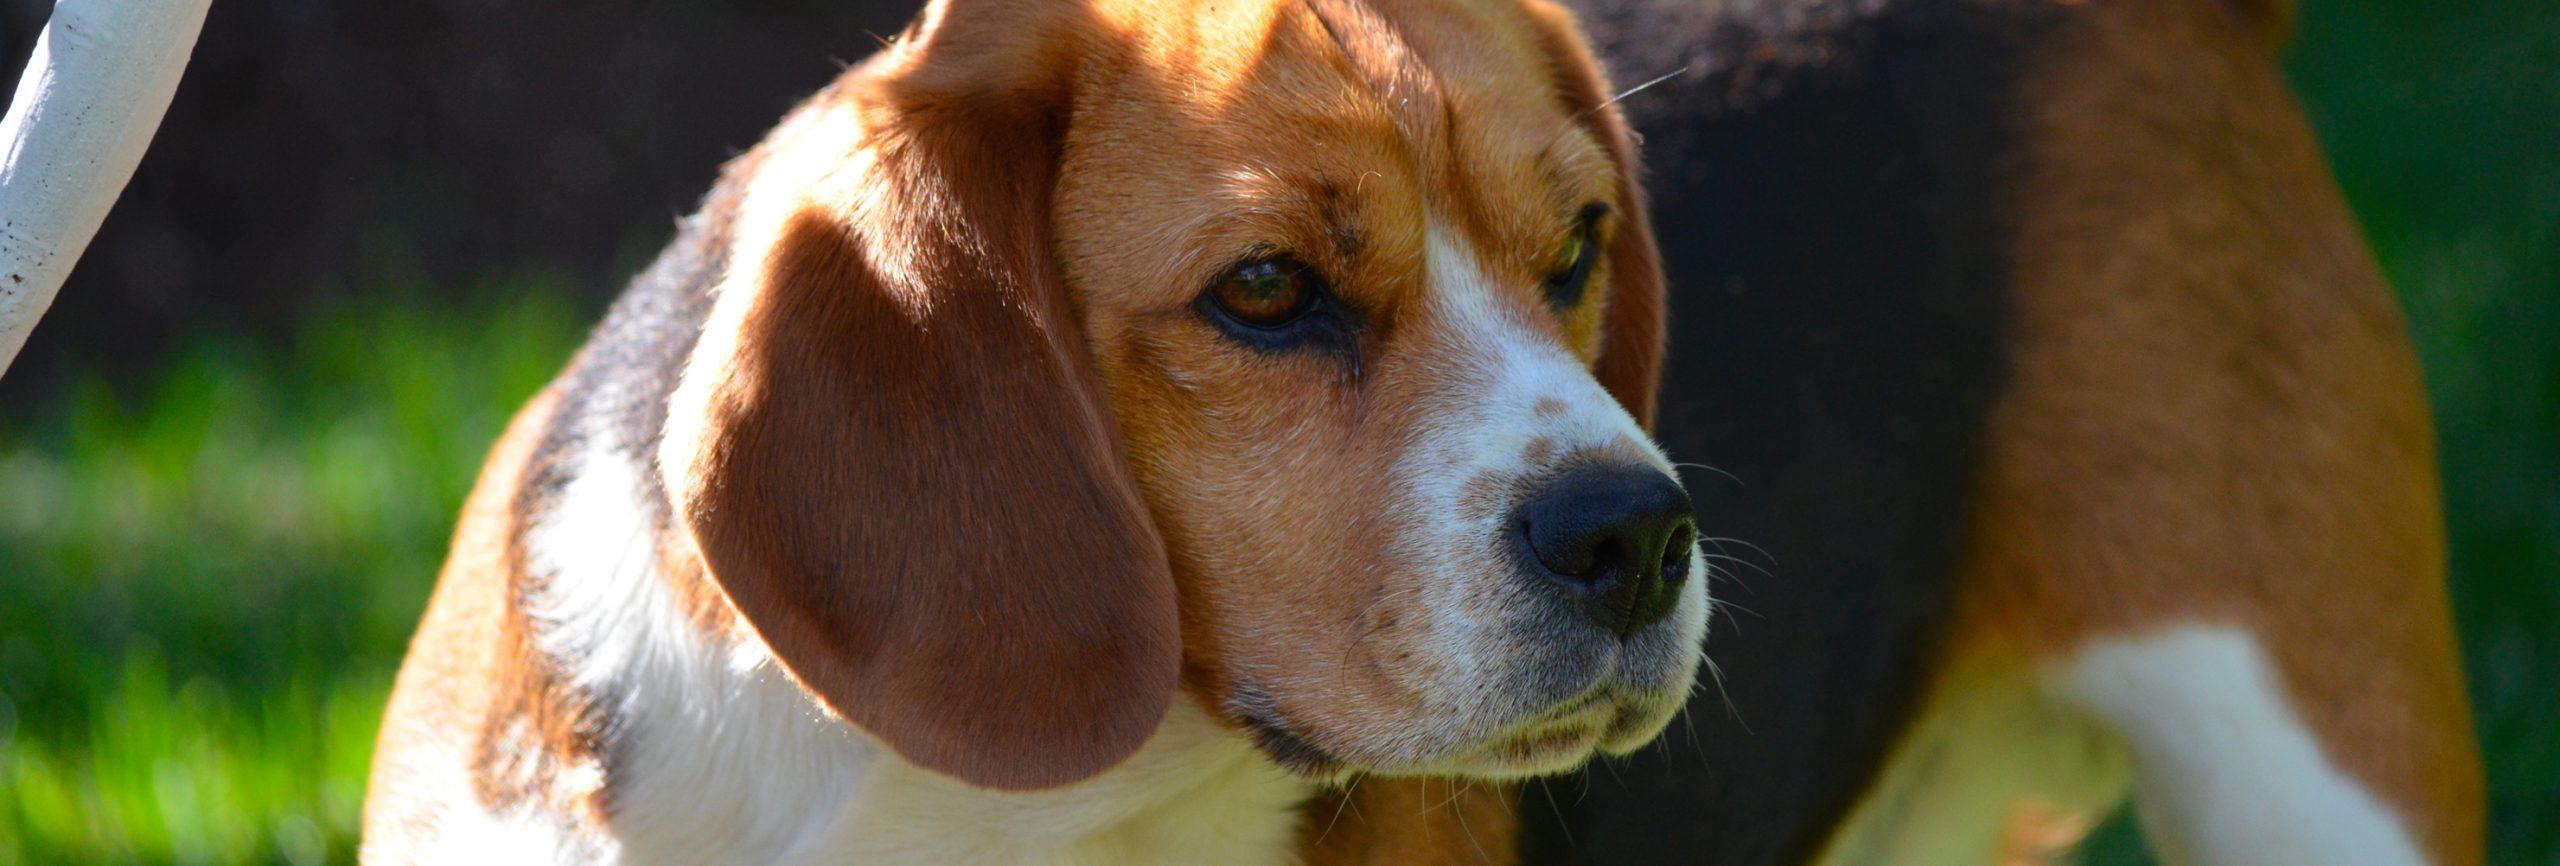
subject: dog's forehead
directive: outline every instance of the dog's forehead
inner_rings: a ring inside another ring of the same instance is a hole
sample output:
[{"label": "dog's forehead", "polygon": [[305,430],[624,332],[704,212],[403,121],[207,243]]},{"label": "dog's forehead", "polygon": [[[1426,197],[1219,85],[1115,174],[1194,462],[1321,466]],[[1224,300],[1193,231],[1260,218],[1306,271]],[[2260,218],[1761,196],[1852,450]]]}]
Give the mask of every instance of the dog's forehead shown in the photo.
[{"label": "dog's forehead", "polygon": [[1419,168],[1437,174],[1495,162],[1506,166],[1564,162],[1606,155],[1565,109],[1539,35],[1521,8],[1506,4],[1481,5],[1449,0],[1270,0],[1266,2],[1200,4],[1136,2],[1105,4],[1099,23],[1115,58],[1095,100],[1136,99],[1199,121],[1240,126],[1263,134],[1291,124],[1310,128],[1305,136],[1270,136],[1275,146],[1313,143],[1313,139],[1393,136]]},{"label": "dog's forehead", "polygon": [[[1195,9],[1186,4],[1108,4],[1100,22],[1112,61],[1084,76],[1077,133],[1079,168],[1105,167],[1069,182],[1173,193],[1151,198],[1136,234],[1202,248],[1175,261],[1212,264],[1233,254],[1202,228],[1239,220],[1261,224],[1235,233],[1304,238],[1333,236],[1327,244],[1360,248],[1379,272],[1417,272],[1424,260],[1426,225],[1452,232],[1495,273],[1525,273],[1546,265],[1583,204],[1612,199],[1614,165],[1585,120],[1569,112],[1537,27],[1515,5],[1477,6],[1440,0],[1278,0]],[[1188,285],[1204,275],[1167,271],[1136,282],[1151,285]],[[1303,224],[1283,233],[1266,230],[1290,222]]]}]

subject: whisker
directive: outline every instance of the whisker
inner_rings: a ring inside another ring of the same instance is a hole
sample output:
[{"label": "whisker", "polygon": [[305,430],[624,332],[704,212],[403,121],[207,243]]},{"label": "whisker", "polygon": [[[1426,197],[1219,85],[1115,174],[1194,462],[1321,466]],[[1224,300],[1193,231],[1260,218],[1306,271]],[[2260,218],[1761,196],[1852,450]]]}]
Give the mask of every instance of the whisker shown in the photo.
[{"label": "whisker", "polygon": [[1338,822],[1346,808],[1351,805],[1359,783],[1364,780],[1365,776],[1354,775],[1342,793],[1336,809],[1316,841],[1319,846],[1329,835]]},{"label": "whisker", "polygon": [[1725,684],[1725,676],[1720,667],[1710,658],[1701,657],[1702,666],[1708,671],[1718,691],[1721,700],[1727,708],[1729,716],[1741,727],[1747,735],[1756,735],[1747,721],[1743,719],[1738,707],[1731,699]]},{"label": "whisker", "polygon": [[1692,711],[1692,705],[1684,703],[1677,717],[1682,723],[1693,751],[1703,752],[1703,744],[1697,729],[1696,718]]},{"label": "whisker", "polygon": [[1586,113],[1594,112],[1615,104],[1642,91],[1666,82],[1689,71],[1690,67],[1686,65],[1625,90],[1603,102]]},{"label": "whisker", "polygon": [[[1748,614],[1754,618],[1765,621],[1768,617],[1732,601],[1719,598],[1710,600],[1715,612],[1724,612],[1728,611]],[[1736,626],[1741,624],[1728,615],[1727,619],[1733,621]]]},{"label": "whisker", "polygon": [[[1480,863],[1491,864],[1495,862],[1465,818],[1466,809],[1462,807],[1454,811],[1462,832],[1476,852]],[[1472,787],[1474,781],[1467,781],[1461,788],[1457,797],[1463,797]],[[1455,802],[1457,798],[1453,797],[1451,802]]]},{"label": "whisker", "polygon": [[[1567,848],[1578,848],[1578,843],[1573,839],[1570,829],[1570,823],[1566,818],[1555,796],[1553,780],[1545,780],[1538,783],[1541,789],[1539,793],[1556,819],[1556,826],[1563,832]],[[1524,788],[1524,796],[1528,795]]]},{"label": "whisker", "polygon": [[1717,474],[1733,482],[1738,486],[1748,486],[1739,476],[1728,471],[1707,464],[1691,462],[1675,462],[1673,464],[1675,468],[1692,468]]},{"label": "whisker", "polygon": [[1774,574],[1766,568],[1758,564],[1740,558],[1718,553],[1706,553],[1702,551],[1701,556],[1711,562],[1721,561],[1747,567],[1757,572],[1764,577],[1775,578]]},{"label": "whisker", "polygon": [[1699,540],[1720,547],[1726,543],[1736,544],[1760,555],[1772,565],[1777,565],[1777,559],[1764,548],[1741,539],[1736,538],[1701,535]]},{"label": "whisker", "polygon": [[[1552,148],[1555,143],[1563,140],[1581,129],[1579,122],[1617,103],[1638,93],[1668,81],[1687,72],[1690,67],[1684,66],[1627,89],[1574,116],[1577,123],[1568,125],[1566,130],[1548,143],[1547,147]],[[1630,136],[1639,142],[1642,137],[1634,135],[1631,129]]]}]

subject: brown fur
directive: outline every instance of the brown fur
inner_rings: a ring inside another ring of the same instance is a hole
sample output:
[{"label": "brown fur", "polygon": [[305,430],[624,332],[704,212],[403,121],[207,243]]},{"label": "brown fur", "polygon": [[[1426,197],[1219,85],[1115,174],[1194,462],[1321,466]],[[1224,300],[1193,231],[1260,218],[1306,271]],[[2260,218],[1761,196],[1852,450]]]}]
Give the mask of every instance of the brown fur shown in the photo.
[{"label": "brown fur", "polygon": [[1304,866],[1354,866],[1358,864],[1405,866],[1511,866],[1518,861],[1516,849],[1518,795],[1513,786],[1462,782],[1440,779],[1405,778],[1401,779],[1366,779],[1343,791],[1331,791],[1309,802],[1302,827]]},{"label": "brown fur", "polygon": [[523,571],[518,544],[530,462],[561,395],[553,388],[534,397],[516,416],[494,448],[456,526],[453,554],[442,572],[427,615],[413,639],[411,661],[402,668],[376,745],[363,831],[367,862],[397,862],[414,837],[431,831],[439,817],[423,806],[446,780],[434,765],[440,760],[468,765],[467,796],[485,805],[512,808],[530,803],[562,813],[594,818],[602,812],[601,791],[564,783],[565,772],[601,760],[594,737],[598,721],[587,713],[587,700],[563,684],[550,660],[531,646],[531,627],[522,608]]},{"label": "brown fur", "polygon": [[[1002,96],[1041,46],[979,46],[980,31],[953,28],[912,49],[916,55],[981,51],[992,68],[883,62],[843,87],[864,137],[845,158],[870,167],[839,178],[838,200],[798,200],[753,266],[727,284],[712,329],[738,329],[733,339],[703,343],[670,412],[681,420],[662,451],[677,509],[720,587],[795,677],[834,710],[919,764],[991,787],[1044,787],[1084,778],[1119,761],[1151,734],[1172,695],[1177,657],[1173,593],[1162,550],[1120,459],[1116,430],[1096,390],[1048,250],[1045,197],[1060,105]],[[949,689],[952,679],[1012,683],[1007,689]],[[884,497],[886,491],[924,491],[924,498]]]},{"label": "brown fur", "polygon": [[[1433,638],[1397,586],[1440,566],[1392,556],[1395,463],[1466,375],[1448,356],[1463,336],[1422,302],[1426,225],[1441,217],[1481,259],[1501,312],[1599,368],[1602,383],[1638,417],[1648,416],[1661,340],[1661,280],[1630,172],[1631,143],[1563,12],[1418,0],[1191,8],[1133,2],[936,5],[893,46],[821,92],[737,164],[717,196],[727,276],[671,399],[657,456],[676,523],[655,550],[688,621],[714,635],[748,627],[825,706],[911,761],[981,786],[1017,789],[1067,785],[1115,765],[1152,733],[1178,688],[1225,720],[1241,685],[1265,689],[1344,757],[1418,761],[1391,748],[1409,720],[1449,711],[1417,704],[1401,683],[1437,677],[1417,649]],[[607,727],[532,648],[515,541],[532,518],[478,504],[514,498],[549,402],[538,402],[493,455],[387,722],[384,754],[408,754],[412,739],[481,730],[476,775],[484,804],[527,802],[601,826],[604,790],[557,799],[558,761],[594,761]],[[1191,306],[1200,288],[1238,258],[1276,247],[1318,265],[1362,322],[1346,353],[1263,354],[1222,337]],[[1606,203],[1605,255],[1581,304],[1551,311],[1539,283],[1585,203]],[[1445,841],[1505,850],[1508,820],[1469,817],[1480,833],[1406,838],[1391,813],[1447,794],[1379,808],[1390,819],[1347,836],[1400,859]],[[376,774],[376,813],[387,814],[411,777],[397,768]],[[1454,798],[1468,815],[1508,803],[1508,791],[1485,787]]]},{"label": "brown fur", "polygon": [[[1531,35],[1553,81],[1554,94],[1571,117],[1588,127],[1605,150],[1617,182],[1613,198],[1621,213],[1639,217],[1620,220],[1605,262],[1613,295],[1599,321],[1578,323],[1605,335],[1594,367],[1601,382],[1640,423],[1651,426],[1664,349],[1666,290],[1635,172],[1634,138],[1611,97],[1605,77],[1570,14],[1552,3],[1527,3]],[[1370,779],[1321,797],[1309,807],[1312,835],[1306,854],[1308,866],[1351,866],[1358,864],[1473,864],[1505,866],[1517,861],[1517,786],[1501,783],[1468,784],[1448,779]],[[1543,464],[1553,455],[1553,442],[1533,439],[1522,458],[1532,465]],[[1562,403],[1547,397],[1532,408],[1543,415],[1562,410]],[[1469,498],[1492,500],[1489,491]]]},{"label": "brown fur", "polygon": [[1960,599],[1957,652],[2034,661],[2061,657],[2089,640],[2183,622],[2239,626],[2259,636],[2330,757],[2407,819],[2440,864],[2481,861],[2481,785],[2446,600],[2432,437],[2406,329],[2276,72],[2212,4],[2097,2],[2028,77],[2036,176],[2021,183],[2015,385],[1995,408],[1970,576]]},{"label": "brown fur", "polygon": [[[1094,357],[1124,430],[1137,481],[1158,518],[1182,593],[1187,687],[1215,707],[1247,677],[1280,695],[1282,713],[1313,727],[1350,734],[1319,745],[1352,752],[1392,720],[1430,712],[1400,695],[1426,618],[1399,616],[1392,588],[1416,566],[1387,559],[1395,462],[1449,379],[1445,329],[1420,302],[1426,195],[1497,265],[1510,308],[1590,359],[1608,353],[1631,371],[1610,384],[1622,398],[1651,399],[1645,347],[1658,344],[1659,284],[1641,214],[1616,155],[1623,132],[1611,115],[1575,115],[1569,95],[1516,86],[1522,72],[1589,60],[1552,57],[1535,22],[1449,3],[1293,4],[1208,19],[1126,7],[1114,25],[1132,38],[1114,61],[1091,63],[1080,81],[1110,88],[1070,130],[1056,206],[1063,268],[1078,288]],[[1259,356],[1217,336],[1187,306],[1196,289],[1252,246],[1277,242],[1323,268],[1365,321],[1353,358]],[[1581,202],[1597,198],[1613,205],[1611,255],[1583,308],[1552,325],[1534,282]],[[1378,95],[1392,89],[1450,110],[1402,111]],[[1186,60],[1178,81],[1142,60],[1177,53]],[[1154,238],[1183,239],[1189,247],[1168,256]],[[1626,330],[1601,334],[1604,309]],[[1245,179],[1225,173],[1238,164],[1259,170]]]}]

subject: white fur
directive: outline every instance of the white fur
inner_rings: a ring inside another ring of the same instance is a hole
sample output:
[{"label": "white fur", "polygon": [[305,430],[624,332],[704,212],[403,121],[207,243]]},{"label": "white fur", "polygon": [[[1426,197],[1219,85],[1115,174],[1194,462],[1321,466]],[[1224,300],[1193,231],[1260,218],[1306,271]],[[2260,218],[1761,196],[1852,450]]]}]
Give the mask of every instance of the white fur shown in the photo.
[{"label": "white fur", "polygon": [[1122,766],[1079,784],[1031,794],[982,791],[907,764],[866,735],[830,716],[790,680],[751,634],[706,635],[685,617],[657,569],[635,454],[592,439],[571,481],[529,536],[529,564],[542,588],[530,611],[542,623],[542,649],[562,661],[579,688],[608,701],[612,822],[603,839],[589,839],[543,814],[447,816],[438,850],[454,862],[669,864],[727,863],[1010,864],[1281,863],[1291,850],[1297,805],[1309,792],[1187,701],[1178,701],[1152,740]]},{"label": "white fur", "polygon": [[1991,864],[2023,854],[2009,834],[2022,814],[2082,830],[2120,803],[2129,781],[2149,844],[2168,863],[2204,866],[2411,866],[2426,862],[2402,824],[2365,789],[2331,765],[2313,734],[2294,716],[2278,678],[2250,633],[2238,629],[2183,626],[2093,643],[2039,673],[1955,670],[1939,682],[1882,774],[1815,862],[1828,866]]},{"label": "white fur", "polygon": [[410,859],[400,861],[423,864],[467,864],[471,866],[549,866],[593,862],[593,845],[576,840],[574,833],[554,819],[525,810],[503,815],[491,814],[480,808],[466,786],[455,786],[455,792],[443,802],[447,807],[438,812],[432,835]]},{"label": "white fur", "polygon": [[[528,534],[528,565],[539,591],[528,603],[546,651],[609,717],[606,767],[572,768],[565,785],[610,785],[612,824],[600,839],[544,814],[449,816],[442,847],[470,862],[663,864],[728,863],[1282,864],[1292,858],[1298,806],[1310,791],[1188,700],[1178,699],[1154,737],[1124,764],[1092,779],[1052,791],[1008,794],[979,790],[908,764],[874,740],[830,715],[788,678],[752,633],[705,634],[690,620],[658,571],[657,540],[645,511],[644,457],[602,430],[586,430],[571,480]],[[1469,373],[1453,384],[1454,410],[1419,437],[1405,472],[1427,509],[1405,541],[1487,562],[1500,520],[1465,522],[1455,516],[1459,486],[1479,472],[1529,472],[1519,455],[1532,438],[1547,436],[1561,453],[1631,440],[1649,464],[1671,474],[1668,461],[1576,357],[1501,310],[1471,253],[1437,230],[1430,253],[1434,302],[1455,325]],[[1458,676],[1443,698],[1457,707],[1475,706],[1507,687],[1507,668],[1483,656],[1523,652],[1517,635],[1467,609],[1462,597],[1517,576],[1492,569],[1475,578],[1426,581]],[[1704,580],[1692,579],[1669,622],[1621,651],[1620,665],[1642,662],[1685,691],[1703,632]],[[1566,410],[1539,418],[1535,404],[1552,397]],[[1686,691],[1666,694],[1658,713],[1666,720]],[[1693,548],[1691,574],[1704,576],[1704,563]]]},{"label": "white fur", "polygon": [[[1428,227],[1426,259],[1432,315],[1452,343],[1442,359],[1458,366],[1442,386],[1448,408],[1427,422],[1400,459],[1398,472],[1415,513],[1396,542],[1403,556],[1431,562],[1503,562],[1508,555],[1505,517],[1514,503],[1503,503],[1489,514],[1470,515],[1463,499],[1469,482],[1484,476],[1519,478],[1539,471],[1522,457],[1530,441],[1546,437],[1558,456],[1631,442],[1633,457],[1677,480],[1675,469],[1642,428],[1568,348],[1503,304],[1464,236],[1436,220]],[[1513,721],[1490,716],[1517,710],[1507,693],[1528,654],[1553,648],[1522,645],[1521,637],[1500,621],[1505,604],[1528,605],[1530,591],[1509,568],[1480,568],[1420,583],[1450,677],[1420,686],[1440,693],[1440,702],[1479,715],[1461,722],[1472,736],[1493,736],[1492,727]],[[1647,741],[1673,715],[1694,676],[1705,631],[1706,563],[1693,543],[1687,582],[1677,606],[1664,622],[1628,641],[1595,677],[1635,668],[1640,679],[1660,678],[1659,706],[1645,708],[1655,718],[1639,738],[1607,744],[1624,750]],[[1479,766],[1471,756],[1437,769],[1504,775],[1522,772],[1553,772],[1565,767]],[[1536,409],[1542,400],[1555,400],[1563,409],[1542,417]]]},{"label": "white fur", "polygon": [[[1674,469],[1634,418],[1601,386],[1588,368],[1559,342],[1538,333],[1500,302],[1475,253],[1456,232],[1435,221],[1429,228],[1426,264],[1431,281],[1430,304],[1464,342],[1458,359],[1472,364],[1477,398],[1471,412],[1460,413],[1443,431],[1458,438],[1433,444],[1434,449],[1464,449],[1480,467],[1525,469],[1518,459],[1520,448],[1540,434],[1556,441],[1561,452],[1606,445],[1624,436],[1638,443],[1645,460],[1669,475]],[[1562,401],[1567,409],[1552,419],[1535,418],[1533,408],[1542,397]]]},{"label": "white fur", "polygon": [[2293,714],[2283,685],[2251,633],[2231,628],[2184,626],[2092,643],[2048,676],[2048,687],[2059,699],[2104,721],[2124,737],[2133,755],[2133,780],[2138,811],[2152,846],[2173,864],[2300,864],[2304,866],[2410,866],[2427,862],[2403,824],[2365,788],[2332,765],[2315,735]]}]

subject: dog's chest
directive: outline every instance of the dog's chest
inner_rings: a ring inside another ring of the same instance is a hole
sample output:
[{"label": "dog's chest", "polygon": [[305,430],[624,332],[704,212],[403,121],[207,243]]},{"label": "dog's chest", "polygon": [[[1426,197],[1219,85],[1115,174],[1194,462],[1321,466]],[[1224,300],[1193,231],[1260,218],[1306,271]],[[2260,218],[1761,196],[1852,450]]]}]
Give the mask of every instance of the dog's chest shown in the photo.
[{"label": "dog's chest", "polygon": [[[634,749],[654,757],[626,765],[629,796],[620,797],[614,839],[622,863],[1068,864],[1285,863],[1292,858],[1297,808],[1308,792],[1185,702],[1179,702],[1155,738],[1126,764],[1089,781],[1054,791],[1007,793],[975,789],[908,764],[810,707],[801,716],[779,711],[787,702],[810,703],[777,675],[740,703],[774,703],[727,722],[727,735],[749,734],[748,725],[774,723],[765,734],[687,745],[705,730],[635,731]],[[681,718],[669,728],[694,728]]]},{"label": "dog's chest", "polygon": [[690,621],[646,550],[654,536],[631,458],[593,448],[528,541],[529,565],[545,573],[535,608],[547,631],[541,643],[587,693],[609,697],[604,781],[611,825],[600,832],[566,832],[575,859],[632,864],[755,863],[1006,863],[1010,864],[1287,863],[1292,857],[1298,806],[1309,792],[1184,698],[1178,699],[1154,737],[1124,764],[1085,782],[1050,791],[1007,793],[976,789],[907,764],[867,737],[824,714],[755,641],[706,634]]}]

